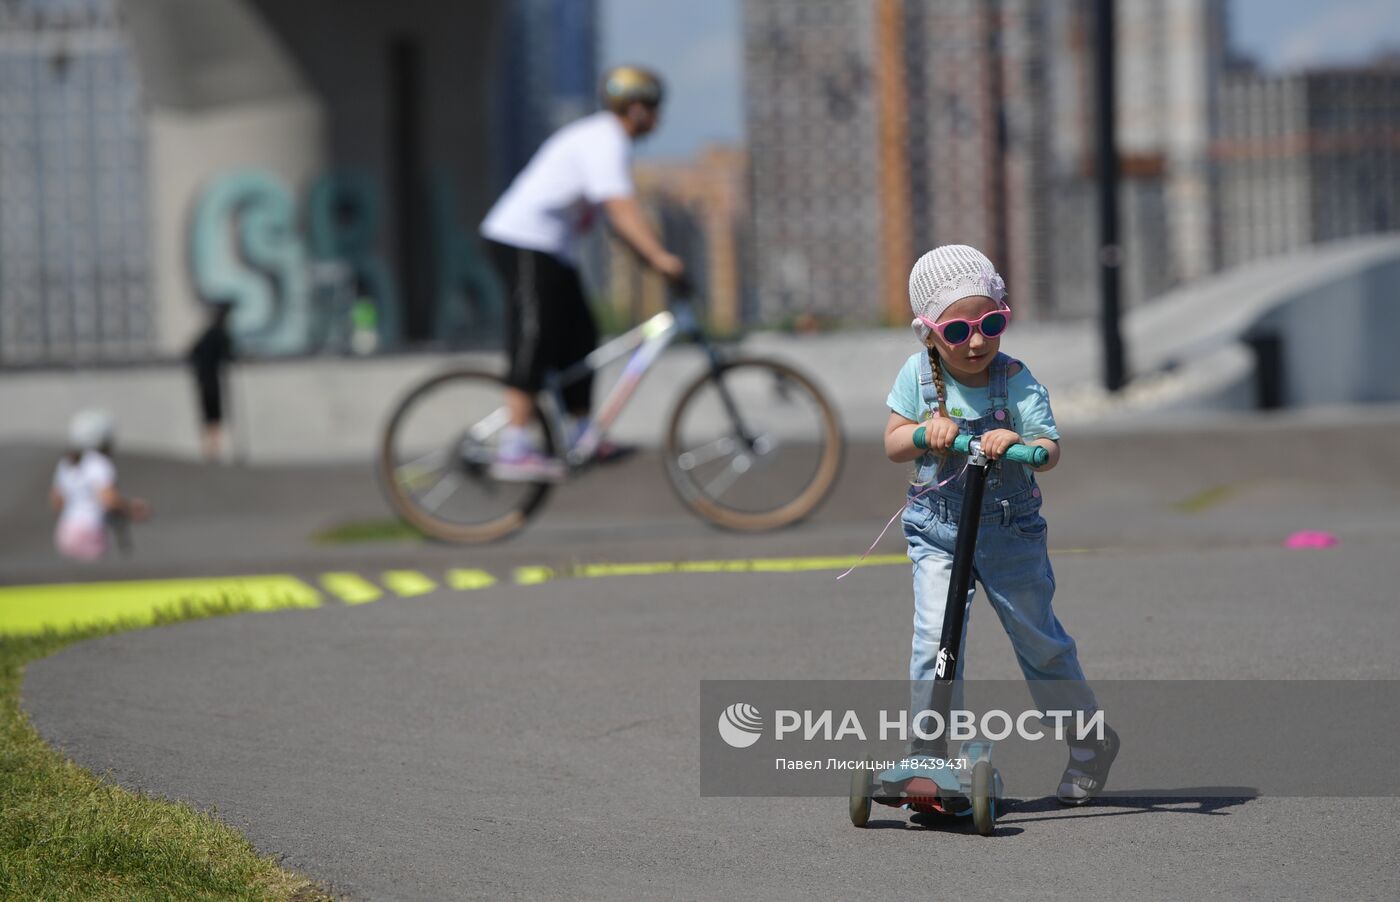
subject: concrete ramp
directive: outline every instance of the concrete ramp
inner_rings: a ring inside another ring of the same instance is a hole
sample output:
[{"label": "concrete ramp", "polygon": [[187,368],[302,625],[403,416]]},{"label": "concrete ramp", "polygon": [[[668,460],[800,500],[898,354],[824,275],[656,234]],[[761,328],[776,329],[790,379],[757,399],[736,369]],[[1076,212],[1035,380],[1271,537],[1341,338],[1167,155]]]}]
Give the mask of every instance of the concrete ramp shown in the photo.
[{"label": "concrete ramp", "polygon": [[1127,325],[1134,372],[1150,375],[1171,370],[1192,389],[1171,406],[1254,407],[1258,391],[1273,392],[1276,406],[1298,407],[1400,400],[1400,360],[1392,351],[1400,326],[1400,238],[1388,236],[1327,245],[1237,269],[1173,293],[1133,312]]}]

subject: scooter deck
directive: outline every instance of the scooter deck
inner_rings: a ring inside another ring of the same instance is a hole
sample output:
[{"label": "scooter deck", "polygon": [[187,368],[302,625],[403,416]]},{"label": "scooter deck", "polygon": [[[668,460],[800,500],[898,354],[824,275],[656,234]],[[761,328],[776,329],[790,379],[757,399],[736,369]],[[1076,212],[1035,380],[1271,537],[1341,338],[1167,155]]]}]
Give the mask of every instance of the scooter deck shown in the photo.
[{"label": "scooter deck", "polygon": [[971,812],[971,800],[958,791],[945,791],[944,787],[925,777],[915,777],[897,786],[896,793],[885,795],[879,794],[896,788],[890,784],[880,784],[883,788],[871,797],[872,801],[889,807],[906,808],[918,812],[963,816]]}]

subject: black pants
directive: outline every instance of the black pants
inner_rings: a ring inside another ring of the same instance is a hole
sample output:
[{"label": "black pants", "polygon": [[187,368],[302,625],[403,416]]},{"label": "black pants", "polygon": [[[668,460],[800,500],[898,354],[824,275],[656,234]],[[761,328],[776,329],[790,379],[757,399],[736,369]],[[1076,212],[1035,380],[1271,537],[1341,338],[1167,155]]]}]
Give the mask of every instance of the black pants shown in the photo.
[{"label": "black pants", "polygon": [[223,402],[222,381],[219,372],[196,369],[195,374],[196,388],[201,410],[202,422],[206,425],[220,425],[223,419]]},{"label": "black pants", "polygon": [[[506,286],[505,323],[509,369],[506,378],[508,385],[534,395],[541,389],[546,371],[559,371],[585,358],[598,344],[598,333],[577,269],[548,254],[489,241],[485,242],[489,257]],[[592,373],[563,388],[566,411],[575,416],[587,415],[591,407]]]}]

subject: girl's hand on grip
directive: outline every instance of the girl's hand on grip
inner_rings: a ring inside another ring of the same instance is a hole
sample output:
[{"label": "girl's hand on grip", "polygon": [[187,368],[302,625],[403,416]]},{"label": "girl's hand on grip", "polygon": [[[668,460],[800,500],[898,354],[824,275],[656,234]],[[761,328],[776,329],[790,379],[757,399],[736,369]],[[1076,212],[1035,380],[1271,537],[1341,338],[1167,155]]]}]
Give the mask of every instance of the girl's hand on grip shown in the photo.
[{"label": "girl's hand on grip", "polygon": [[984,453],[992,460],[999,460],[1007,449],[1016,444],[1022,442],[1021,435],[1009,429],[996,429],[988,432],[982,436],[981,442]]},{"label": "girl's hand on grip", "polygon": [[935,416],[924,423],[926,442],[929,450],[940,454],[946,454],[952,446],[960,431],[957,423],[949,419]]}]

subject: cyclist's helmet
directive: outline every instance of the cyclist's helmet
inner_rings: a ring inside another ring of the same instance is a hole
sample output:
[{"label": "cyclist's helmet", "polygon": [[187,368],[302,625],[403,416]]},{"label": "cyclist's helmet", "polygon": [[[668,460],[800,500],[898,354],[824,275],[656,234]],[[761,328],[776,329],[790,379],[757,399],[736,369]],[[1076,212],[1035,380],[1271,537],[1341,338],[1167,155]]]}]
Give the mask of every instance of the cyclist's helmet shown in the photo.
[{"label": "cyclist's helmet", "polygon": [[603,106],[612,112],[623,112],[631,103],[640,102],[651,107],[659,106],[664,98],[664,85],[660,77],[654,71],[638,66],[625,65],[615,67],[607,72],[602,80],[600,93]]}]

